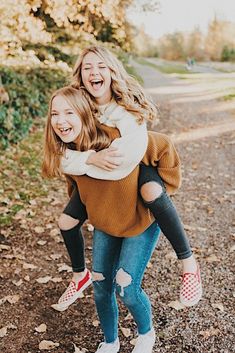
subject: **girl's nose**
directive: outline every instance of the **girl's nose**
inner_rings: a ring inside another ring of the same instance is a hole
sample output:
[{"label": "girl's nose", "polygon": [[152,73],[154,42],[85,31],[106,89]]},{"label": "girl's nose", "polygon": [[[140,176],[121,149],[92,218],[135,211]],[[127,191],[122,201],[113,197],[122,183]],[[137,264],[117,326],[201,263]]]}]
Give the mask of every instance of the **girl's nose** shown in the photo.
[{"label": "girl's nose", "polygon": [[98,75],[99,73],[99,71],[97,67],[92,67],[91,71],[91,75],[94,76]]},{"label": "girl's nose", "polygon": [[62,115],[58,115],[57,118],[57,124],[61,124],[65,122],[66,120],[63,114]]}]

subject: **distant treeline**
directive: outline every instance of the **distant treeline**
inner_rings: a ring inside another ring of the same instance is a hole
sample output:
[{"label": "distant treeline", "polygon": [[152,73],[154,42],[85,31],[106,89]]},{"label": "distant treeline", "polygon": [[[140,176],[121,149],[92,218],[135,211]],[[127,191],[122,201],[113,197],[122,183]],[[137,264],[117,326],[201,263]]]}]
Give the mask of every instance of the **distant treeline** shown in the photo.
[{"label": "distant treeline", "polygon": [[199,28],[195,28],[192,32],[175,32],[164,36],[157,41],[150,38],[144,33],[144,28],[140,29],[135,38],[136,47],[139,55],[144,56],[157,56],[167,60],[184,60],[188,57],[192,57],[197,60],[228,61],[235,61],[235,23],[220,20],[215,17],[208,25],[207,33],[202,33]]}]

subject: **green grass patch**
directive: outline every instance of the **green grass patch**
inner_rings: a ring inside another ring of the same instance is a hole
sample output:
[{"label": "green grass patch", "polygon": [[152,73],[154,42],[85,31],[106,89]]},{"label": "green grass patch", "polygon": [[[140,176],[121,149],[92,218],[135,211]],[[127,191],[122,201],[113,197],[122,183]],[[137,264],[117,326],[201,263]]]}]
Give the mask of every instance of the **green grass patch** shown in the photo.
[{"label": "green grass patch", "polygon": [[135,58],[135,59],[139,64],[148,66],[156,69],[163,73],[172,74],[170,73],[183,74],[188,74],[190,73],[184,66],[168,63],[161,64],[163,65],[153,63],[143,58]]},{"label": "green grass patch", "polygon": [[1,171],[0,178],[0,183],[1,187],[0,192],[0,206],[1,210],[0,215],[0,225],[7,226],[11,224],[14,219],[14,216],[21,210],[26,210],[26,217],[32,217],[29,211],[33,200],[44,198],[48,196],[48,191],[52,188],[52,181],[46,180],[41,177],[42,148],[43,142],[43,131],[42,127],[37,127],[36,130],[29,135],[17,145],[11,146],[3,152],[0,157],[0,167]]},{"label": "green grass patch", "polygon": [[227,101],[234,100],[235,98],[235,92],[233,93],[231,93],[227,95],[223,96],[223,100]]}]

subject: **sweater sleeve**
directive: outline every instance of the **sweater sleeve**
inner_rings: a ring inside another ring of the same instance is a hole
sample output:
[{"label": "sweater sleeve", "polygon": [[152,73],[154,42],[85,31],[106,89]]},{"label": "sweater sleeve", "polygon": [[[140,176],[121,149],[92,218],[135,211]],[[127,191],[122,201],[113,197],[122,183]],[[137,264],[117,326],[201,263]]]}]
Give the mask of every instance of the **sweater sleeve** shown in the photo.
[{"label": "sweater sleeve", "polygon": [[111,180],[119,180],[124,178],[131,173],[140,162],[146,151],[148,143],[148,136],[146,123],[138,124],[134,116],[123,109],[116,110],[110,118],[106,120],[105,125],[115,127],[120,131],[121,137],[114,140],[111,144],[112,147],[116,147],[123,156],[123,161],[120,166],[110,171],[105,170],[92,165],[87,165],[86,161],[92,150],[85,152],[74,151],[67,149],[64,157],[62,157],[61,164],[61,168],[63,173],[74,175],[81,175],[85,174],[96,179]]},{"label": "sweater sleeve", "polygon": [[180,188],[181,184],[181,165],[179,156],[173,143],[171,139],[167,135],[154,132],[150,131],[148,135],[149,137],[149,142],[146,154],[142,160],[143,164],[155,166],[166,187],[166,189],[169,194],[173,194]]},{"label": "sweater sleeve", "polygon": [[86,163],[87,160],[91,153],[95,151],[91,150],[90,150],[83,152],[66,149],[65,152],[64,156],[62,156],[61,161],[61,165],[60,163],[61,170],[64,174],[77,175],[82,175],[87,174],[87,173],[92,166],[87,164]]}]

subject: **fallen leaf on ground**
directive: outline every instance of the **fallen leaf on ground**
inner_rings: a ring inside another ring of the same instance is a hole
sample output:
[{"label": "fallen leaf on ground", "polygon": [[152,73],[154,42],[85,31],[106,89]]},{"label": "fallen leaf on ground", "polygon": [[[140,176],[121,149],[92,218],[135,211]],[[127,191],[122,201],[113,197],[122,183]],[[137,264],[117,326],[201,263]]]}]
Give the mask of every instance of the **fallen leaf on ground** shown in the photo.
[{"label": "fallen leaf on ground", "polygon": [[52,282],[57,283],[61,282],[64,280],[60,277],[55,277],[51,279]]},{"label": "fallen leaf on ground", "polygon": [[50,341],[44,340],[40,342],[39,345],[39,349],[42,350],[49,350],[59,346],[59,343],[56,343],[52,341]]},{"label": "fallen leaf on ground", "polygon": [[137,338],[135,338],[131,340],[130,343],[131,345],[135,346],[137,341]]},{"label": "fallen leaf on ground", "polygon": [[45,227],[37,226],[34,228],[34,231],[38,234],[39,234],[43,233],[45,229],[43,228]]},{"label": "fallen leaf on ground", "polygon": [[58,266],[60,266],[58,269],[59,272],[67,271],[68,272],[72,272],[72,271],[71,267],[65,264],[58,264]]},{"label": "fallen leaf on ground", "polygon": [[54,260],[56,260],[62,257],[62,254],[51,254],[50,257]]},{"label": "fallen leaf on ground", "polygon": [[0,251],[5,250],[10,250],[10,246],[2,244],[0,244]]},{"label": "fallen leaf on ground", "polygon": [[32,264],[28,263],[23,263],[23,269],[37,269],[38,267]]},{"label": "fallen leaf on ground", "polygon": [[203,336],[204,339],[207,339],[211,337],[212,336],[217,336],[220,332],[221,331],[217,328],[215,328],[211,327],[211,328],[207,330],[203,330],[198,333]]},{"label": "fallen leaf on ground", "polygon": [[209,262],[218,262],[221,260],[214,254],[211,255],[207,257],[206,256],[206,261]]},{"label": "fallen leaf on ground", "polygon": [[38,281],[36,282],[43,284],[48,283],[51,279],[53,277],[49,276],[44,276],[46,277],[41,277],[35,280]]},{"label": "fallen leaf on ground", "polygon": [[120,327],[121,331],[122,332],[124,336],[128,338],[131,334],[131,332],[129,328]]},{"label": "fallen leaf on ground", "polygon": [[176,301],[172,301],[169,303],[167,305],[172,308],[178,310],[176,311],[181,310],[185,308],[185,306],[177,300]]},{"label": "fallen leaf on ground", "polygon": [[44,240],[39,240],[37,243],[38,245],[43,246],[48,242]]},{"label": "fallen leaf on ground", "polygon": [[94,327],[98,327],[99,325],[99,321],[98,320],[94,320],[92,323],[92,324]]},{"label": "fallen leaf on ground", "polygon": [[35,332],[36,330],[39,334],[40,333],[46,332],[47,328],[47,325],[43,323],[42,324],[35,328]]},{"label": "fallen leaf on ground", "polygon": [[7,300],[10,304],[14,304],[18,302],[20,298],[20,296],[18,295],[14,295],[10,296],[10,295],[4,298],[6,298],[6,302]]},{"label": "fallen leaf on ground", "polygon": [[17,286],[20,286],[23,282],[23,280],[21,279],[17,281],[13,280],[12,283]]},{"label": "fallen leaf on ground", "polygon": [[51,230],[49,234],[51,235],[49,236],[53,236],[52,237],[60,234],[60,233],[58,229],[55,229]]},{"label": "fallen leaf on ground", "polygon": [[223,312],[224,312],[224,307],[222,303],[212,303],[212,307],[218,309]]},{"label": "fallen leaf on ground", "polygon": [[132,313],[128,313],[128,315],[123,319],[126,320],[132,320],[133,318],[131,314]]},{"label": "fallen leaf on ground", "polygon": [[230,252],[235,251],[235,245],[234,245],[230,248]]},{"label": "fallen leaf on ground", "polygon": [[0,338],[3,338],[5,335],[6,337],[8,326],[6,326],[0,329]]},{"label": "fallen leaf on ground", "polygon": [[177,256],[176,256],[175,252],[171,251],[169,252],[165,255],[166,260],[167,259],[169,259],[174,261],[177,260]]}]

